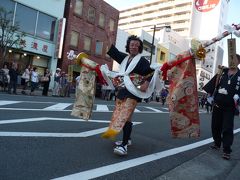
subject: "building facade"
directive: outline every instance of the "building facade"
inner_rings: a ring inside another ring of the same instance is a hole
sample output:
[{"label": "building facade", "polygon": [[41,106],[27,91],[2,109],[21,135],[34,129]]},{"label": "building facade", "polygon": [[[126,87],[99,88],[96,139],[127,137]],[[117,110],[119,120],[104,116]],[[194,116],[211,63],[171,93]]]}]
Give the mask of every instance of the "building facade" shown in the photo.
[{"label": "building facade", "polygon": [[68,52],[72,51],[76,54],[83,52],[89,55],[89,59],[93,60],[99,64],[107,64],[111,70],[112,66],[112,61],[106,53],[111,45],[107,33],[108,35],[109,31],[112,37],[112,43],[115,43],[118,24],[119,16],[119,11],[114,8],[102,0],[66,0],[65,11],[64,16],[66,19],[66,27],[62,55],[58,62],[58,66],[62,68],[64,72],[68,72],[69,76],[71,73],[72,75],[71,81],[79,72],[79,66],[73,64],[75,63],[67,58]]},{"label": "building facade", "polygon": [[41,3],[37,1],[33,0],[0,0],[0,6],[7,10],[13,12],[12,20],[13,24],[18,23],[20,28],[19,31],[27,33],[21,42],[22,49],[8,48],[8,52],[6,57],[3,61],[7,64],[11,65],[13,62],[17,63],[20,71],[22,73],[27,65],[31,64],[30,65],[38,68],[39,73],[41,76],[46,68],[47,68],[54,72],[56,68],[57,64],[57,58],[55,57],[56,43],[56,37],[58,24],[58,20],[63,17],[64,8],[65,0],[42,0]]},{"label": "building facade", "polygon": [[[176,32],[185,39],[189,39],[195,38],[201,41],[205,41],[210,40],[223,32],[224,32],[224,25],[226,24],[229,0],[153,0],[146,3],[139,4],[120,11],[119,28],[125,31],[130,32],[138,29],[142,29],[151,34],[154,34],[154,26],[160,27],[171,26],[172,31]],[[223,60],[223,41],[220,41],[206,48],[208,52],[204,63],[199,61],[197,64],[198,80],[204,79],[197,89],[202,92],[201,86],[207,82],[206,80],[209,76],[211,77],[215,74],[218,64],[222,64]],[[171,43],[167,44],[161,40],[162,37],[160,32],[156,31],[155,38],[171,51],[171,45],[177,48],[176,44]],[[173,58],[174,52],[170,52],[169,59]],[[164,54],[155,56],[158,58],[162,57]],[[154,48],[158,45],[154,43]],[[206,77],[201,77],[204,73]],[[158,61],[158,59],[154,61]]]},{"label": "building facade", "polygon": [[178,32],[181,36],[185,37],[189,37],[190,33],[191,22],[192,10],[193,0],[151,0],[151,1],[134,6],[120,11],[119,28],[124,30],[129,31],[133,29],[142,29],[153,34],[153,29],[154,25],[161,27],[167,25],[171,25],[171,29],[172,29],[176,32]]}]

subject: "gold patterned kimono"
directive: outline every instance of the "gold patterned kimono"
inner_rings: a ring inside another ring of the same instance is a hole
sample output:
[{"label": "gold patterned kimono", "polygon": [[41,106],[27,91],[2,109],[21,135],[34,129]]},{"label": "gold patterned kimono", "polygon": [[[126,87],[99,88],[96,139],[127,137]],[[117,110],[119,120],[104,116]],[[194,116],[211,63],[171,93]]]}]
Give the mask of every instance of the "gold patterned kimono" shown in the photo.
[{"label": "gold patterned kimono", "polygon": [[79,85],[77,86],[76,91],[76,99],[74,104],[73,107],[71,115],[77,117],[87,120],[90,119],[92,112],[93,105],[94,101],[96,88],[95,89],[96,83],[96,73],[92,68],[97,65],[96,63],[88,59],[84,58],[81,63],[84,65],[82,67],[81,65],[80,78]]}]

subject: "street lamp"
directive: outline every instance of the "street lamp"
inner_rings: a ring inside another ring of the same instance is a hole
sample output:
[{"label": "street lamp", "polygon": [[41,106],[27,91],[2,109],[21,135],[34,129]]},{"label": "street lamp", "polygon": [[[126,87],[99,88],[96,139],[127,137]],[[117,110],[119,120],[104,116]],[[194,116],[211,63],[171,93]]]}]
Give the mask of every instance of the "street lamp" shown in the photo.
[{"label": "street lamp", "polygon": [[154,44],[155,32],[156,30],[160,30],[164,28],[166,28],[166,32],[170,32],[171,30],[171,26],[170,25],[166,25],[164,26],[158,27],[155,25],[154,24],[154,28],[150,28],[153,29],[153,35],[151,47],[150,61],[150,65],[152,61],[152,57],[154,49]]}]

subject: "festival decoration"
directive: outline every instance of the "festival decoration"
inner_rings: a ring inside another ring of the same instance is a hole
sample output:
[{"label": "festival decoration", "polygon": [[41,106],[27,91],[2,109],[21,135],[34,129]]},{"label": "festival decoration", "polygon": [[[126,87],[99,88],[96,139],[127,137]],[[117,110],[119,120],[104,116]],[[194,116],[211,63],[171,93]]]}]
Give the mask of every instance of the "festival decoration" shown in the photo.
[{"label": "festival decoration", "polygon": [[196,72],[195,59],[204,60],[206,53],[205,48],[218,41],[219,41],[233,32],[237,35],[236,31],[240,29],[240,25],[232,25],[232,27],[226,26],[231,30],[226,31],[214,38],[202,44],[196,40],[192,40],[190,50],[178,55],[176,59],[170,62],[165,63],[161,68],[162,72],[163,79],[169,79],[170,83],[169,90],[169,94],[167,99],[169,106],[172,136],[176,138],[187,137],[200,137],[200,125],[198,107],[198,98],[196,76]]},{"label": "festival decoration", "polygon": [[[161,74],[163,80],[170,79],[169,95],[167,99],[169,106],[172,136],[176,138],[183,137],[200,137],[200,127],[198,107],[198,103],[197,84],[196,75],[195,58],[204,61],[206,54],[205,48],[229,35],[229,34],[233,33],[238,36],[239,34],[240,25],[225,26],[226,31],[209,41],[202,43],[194,39],[191,42],[191,47],[189,50],[177,55],[176,59],[166,63],[161,66],[151,65],[154,70],[154,74],[148,75],[153,77],[154,80],[148,93],[148,94],[139,92],[138,90],[133,91],[142,98],[149,97],[152,93],[157,83],[156,79],[159,78],[159,74]],[[107,65],[99,65],[89,59],[87,55],[82,53],[75,55],[73,51],[68,53],[68,58],[76,59],[76,63],[81,66],[81,74],[80,83],[77,89],[80,92],[76,98],[76,101],[73,108],[72,115],[88,120],[90,118],[94,99],[96,75],[101,83],[106,85],[106,84],[113,87],[113,84],[120,86],[124,84],[124,79],[126,75],[124,74],[113,72],[108,69]],[[148,76],[144,77],[134,74],[127,74],[128,78],[131,82],[134,88],[142,84]]]},{"label": "festival decoration", "polygon": [[83,53],[79,53],[75,58],[77,64],[81,66],[80,75],[80,79],[79,84],[76,88],[76,99],[74,103],[71,115],[77,117],[87,120],[91,117],[94,99],[95,97],[95,93],[96,87],[95,89],[96,83],[96,71],[98,64],[91,60],[87,59],[87,55]]},{"label": "festival decoration", "polygon": [[240,35],[240,24],[237,25],[233,24],[231,25],[233,26],[227,25],[226,25],[223,27],[227,30],[223,32],[223,33],[208,41],[202,44],[199,44],[199,46],[196,46],[194,43],[198,44],[196,40],[193,39],[191,43],[191,49],[189,49],[190,55],[186,57],[186,55],[184,58],[179,58],[179,56],[181,57],[181,54],[178,55],[176,59],[169,62],[164,63],[162,67],[161,68],[163,79],[166,80],[167,76],[167,71],[174,67],[183,62],[191,59],[194,58],[203,60],[205,58],[206,52],[205,48],[221,40],[229,35],[233,33],[237,36],[239,37]]},{"label": "festival decoration", "polygon": [[[81,66],[80,77],[80,81],[79,85],[76,90],[77,92],[76,101],[75,101],[71,115],[87,120],[90,118],[92,110],[94,100],[95,90],[96,76],[99,82],[103,85],[107,85],[114,89],[113,83],[118,86],[128,85],[130,80],[132,84],[129,88],[137,89],[133,90],[136,96],[150,97],[153,92],[155,87],[160,90],[161,89],[160,84],[159,73],[160,65],[153,65],[152,68],[155,69],[154,73],[149,74],[146,76],[141,76],[137,74],[132,73],[128,75],[114,72],[109,70],[107,65],[100,65],[93,61],[88,58],[87,54],[83,53],[76,54],[75,56],[73,52],[68,54],[70,58],[75,59],[75,63]],[[151,83],[150,81],[149,89],[144,93],[139,91],[138,87],[146,81],[150,76],[153,76]],[[127,84],[125,80],[126,76],[130,78]]]}]

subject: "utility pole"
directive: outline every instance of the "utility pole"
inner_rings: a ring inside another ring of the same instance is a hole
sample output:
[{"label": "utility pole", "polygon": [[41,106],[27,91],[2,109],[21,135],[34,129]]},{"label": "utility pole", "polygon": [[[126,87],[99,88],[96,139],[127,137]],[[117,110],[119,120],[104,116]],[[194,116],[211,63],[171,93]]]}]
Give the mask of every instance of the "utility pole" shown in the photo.
[{"label": "utility pole", "polygon": [[154,42],[156,27],[156,25],[154,25],[153,31],[153,35],[151,47],[150,61],[150,65],[152,62],[152,57],[154,49]]},{"label": "utility pole", "polygon": [[166,32],[170,32],[171,30],[171,26],[170,25],[166,25],[161,27],[157,27],[155,24],[153,28],[150,29],[153,29],[153,34],[151,46],[150,62],[151,65],[152,61],[152,58],[154,50],[154,44],[155,34],[156,30],[160,30],[164,28],[166,28]]}]

